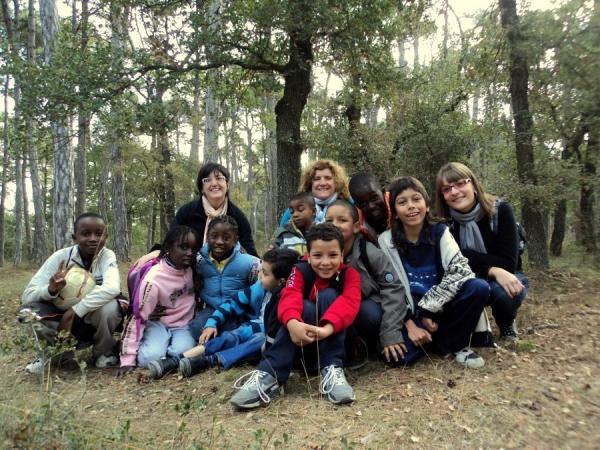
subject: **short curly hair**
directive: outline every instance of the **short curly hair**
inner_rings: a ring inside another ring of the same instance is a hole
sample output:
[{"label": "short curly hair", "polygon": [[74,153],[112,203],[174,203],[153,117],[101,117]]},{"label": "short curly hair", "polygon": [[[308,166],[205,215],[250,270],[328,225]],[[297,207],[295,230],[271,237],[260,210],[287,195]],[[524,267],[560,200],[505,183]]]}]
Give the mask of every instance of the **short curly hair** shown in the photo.
[{"label": "short curly hair", "polygon": [[337,241],[342,251],[344,247],[344,239],[342,234],[340,230],[330,222],[325,222],[320,224],[314,225],[308,229],[305,235],[306,243],[308,251],[310,252],[313,242],[317,240],[330,241]]},{"label": "short curly hair", "polygon": [[335,190],[338,194],[338,198],[349,199],[350,195],[348,187],[349,181],[346,171],[344,168],[332,160],[326,159],[322,159],[310,163],[303,171],[301,177],[299,187],[299,192],[311,192],[313,179],[317,170],[329,169],[333,176],[335,186]]}]

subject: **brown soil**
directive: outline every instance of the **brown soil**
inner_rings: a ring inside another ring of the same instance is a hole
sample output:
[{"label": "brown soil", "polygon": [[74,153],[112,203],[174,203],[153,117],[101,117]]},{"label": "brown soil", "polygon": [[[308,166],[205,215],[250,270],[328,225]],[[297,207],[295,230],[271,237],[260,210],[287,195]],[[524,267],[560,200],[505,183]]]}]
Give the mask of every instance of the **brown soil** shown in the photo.
[{"label": "brown soil", "polygon": [[[111,370],[56,370],[51,373],[50,383],[42,385],[39,377],[24,374],[23,366],[34,355],[32,350],[22,350],[25,330],[16,325],[13,314],[19,301],[15,298],[5,299],[0,307],[1,320],[0,375],[0,416],[7,426],[2,438],[6,447],[32,447],[30,433],[45,427],[49,430],[48,447],[80,446],[73,436],[86,435],[85,446],[113,448],[120,445],[135,448],[322,448],[597,448],[600,444],[600,380],[599,363],[600,279],[568,272],[554,272],[533,277],[531,294],[521,310],[519,321],[522,339],[518,351],[482,349],[486,364],[482,370],[463,369],[450,360],[437,357],[425,358],[412,367],[394,370],[376,361],[348,376],[358,399],[350,406],[335,407],[318,396],[318,380],[298,373],[291,378],[285,395],[266,407],[247,413],[234,412],[228,403],[235,379],[247,371],[247,367],[220,372],[212,371],[186,380],[171,375],[160,381],[150,381],[142,369],[123,379],[113,379]],[[41,414],[50,410],[53,416]]]}]

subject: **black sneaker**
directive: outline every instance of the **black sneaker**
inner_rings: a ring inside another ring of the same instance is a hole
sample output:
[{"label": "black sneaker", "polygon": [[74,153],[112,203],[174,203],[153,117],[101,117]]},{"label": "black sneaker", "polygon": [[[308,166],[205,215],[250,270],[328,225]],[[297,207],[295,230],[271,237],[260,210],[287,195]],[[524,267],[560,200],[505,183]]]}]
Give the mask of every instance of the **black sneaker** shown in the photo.
[{"label": "black sneaker", "polygon": [[197,357],[187,358],[182,358],[179,363],[179,371],[183,377],[190,377],[202,371],[206,370],[215,365],[212,357],[207,357],[203,355]]},{"label": "black sneaker", "polygon": [[150,372],[151,377],[155,379],[160,379],[169,372],[176,369],[179,363],[177,359],[170,357],[163,357],[158,360],[152,361],[148,363],[148,368]]},{"label": "black sneaker", "polygon": [[502,345],[507,346],[515,346],[519,340],[515,320],[509,324],[500,326],[499,327],[500,331],[500,335],[499,340]]}]

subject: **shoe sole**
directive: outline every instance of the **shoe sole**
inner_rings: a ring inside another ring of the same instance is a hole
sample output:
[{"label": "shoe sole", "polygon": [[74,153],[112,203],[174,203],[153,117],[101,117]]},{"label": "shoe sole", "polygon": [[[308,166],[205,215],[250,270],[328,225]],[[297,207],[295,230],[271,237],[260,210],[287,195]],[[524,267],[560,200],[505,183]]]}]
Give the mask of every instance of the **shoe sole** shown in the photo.
[{"label": "shoe sole", "polygon": [[350,398],[338,400],[337,401],[332,398],[328,395],[328,399],[331,403],[336,405],[347,404],[351,403],[355,401],[355,396],[354,396]]}]

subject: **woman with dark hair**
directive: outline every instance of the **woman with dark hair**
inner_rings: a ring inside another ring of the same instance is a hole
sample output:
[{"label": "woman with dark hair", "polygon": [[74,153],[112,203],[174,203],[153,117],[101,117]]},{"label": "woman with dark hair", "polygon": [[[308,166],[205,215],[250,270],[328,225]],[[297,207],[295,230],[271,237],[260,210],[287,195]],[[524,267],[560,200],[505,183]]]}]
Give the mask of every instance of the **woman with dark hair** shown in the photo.
[{"label": "woman with dark hair", "polygon": [[185,225],[194,229],[202,239],[202,244],[206,243],[206,235],[210,221],[219,216],[227,215],[234,218],[239,228],[239,241],[244,250],[254,256],[258,256],[253,239],[250,224],[244,213],[230,200],[228,193],[230,178],[229,170],[218,163],[207,162],[201,167],[198,173],[196,184],[198,191],[201,195],[200,199],[194,200],[181,207],[177,212],[170,227],[177,225]]}]

